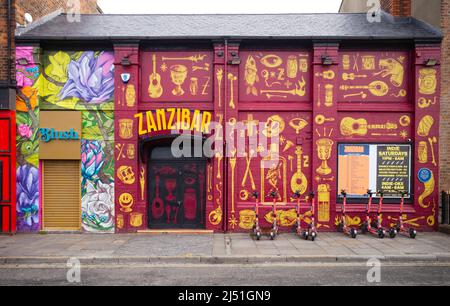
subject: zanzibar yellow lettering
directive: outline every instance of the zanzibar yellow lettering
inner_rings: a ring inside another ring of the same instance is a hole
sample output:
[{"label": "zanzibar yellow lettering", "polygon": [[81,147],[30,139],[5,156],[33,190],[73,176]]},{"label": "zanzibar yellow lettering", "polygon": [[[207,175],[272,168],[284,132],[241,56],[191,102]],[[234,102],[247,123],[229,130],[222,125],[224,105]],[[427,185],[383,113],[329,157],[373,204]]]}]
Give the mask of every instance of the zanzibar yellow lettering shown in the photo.
[{"label": "zanzibar yellow lettering", "polygon": [[175,129],[174,122],[175,115],[176,111],[176,109],[172,108],[168,108],[170,109],[165,110],[170,113],[169,120],[167,126],[167,128],[171,130],[174,129]]},{"label": "zanzibar yellow lettering", "polygon": [[156,115],[158,127],[158,130],[167,130],[167,125],[165,111],[164,109],[159,109],[157,110],[156,111]]},{"label": "zanzibar yellow lettering", "polygon": [[202,124],[201,131],[206,134],[209,134],[210,130],[210,127],[212,118],[212,114],[209,112],[204,112],[202,118]]},{"label": "zanzibar yellow lettering", "polygon": [[[199,132],[206,134],[210,134],[210,127],[212,118],[212,114],[209,112],[203,112],[199,110],[195,110],[170,108],[168,109],[160,109],[153,111],[148,111],[144,113],[137,113],[134,117],[138,119],[138,126],[139,130],[138,132],[140,136],[155,132],[173,130],[189,130]],[[176,117],[177,122],[174,121]],[[146,126],[146,129],[143,127]]]},{"label": "zanzibar yellow lettering", "polygon": [[144,130],[143,127],[143,113],[138,113],[137,115],[136,113],[134,117],[138,119],[139,123],[138,128],[138,133],[140,136],[144,135],[148,133],[148,130]]},{"label": "zanzibar yellow lettering", "polygon": [[191,126],[190,130],[193,131],[201,132],[201,114],[199,110],[195,110],[191,124]]},{"label": "zanzibar yellow lettering", "polygon": [[147,125],[148,133],[154,132],[158,131],[158,129],[155,123],[154,116],[153,118],[153,113],[150,111],[149,110],[146,114]]},{"label": "zanzibar yellow lettering", "polygon": [[190,110],[186,109],[182,109],[181,125],[181,129],[186,130],[190,129],[191,124],[190,123],[191,115]]}]

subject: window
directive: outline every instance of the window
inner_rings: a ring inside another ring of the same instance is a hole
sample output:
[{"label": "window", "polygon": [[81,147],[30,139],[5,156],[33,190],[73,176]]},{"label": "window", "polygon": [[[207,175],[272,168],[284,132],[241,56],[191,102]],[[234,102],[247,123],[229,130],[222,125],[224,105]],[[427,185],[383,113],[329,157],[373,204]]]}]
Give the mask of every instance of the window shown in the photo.
[{"label": "window", "polygon": [[339,144],[338,149],[338,191],[345,190],[350,198],[360,198],[364,197],[369,189],[374,192],[383,191],[386,198],[401,198],[401,192],[406,192],[411,193],[411,145],[407,144]]}]

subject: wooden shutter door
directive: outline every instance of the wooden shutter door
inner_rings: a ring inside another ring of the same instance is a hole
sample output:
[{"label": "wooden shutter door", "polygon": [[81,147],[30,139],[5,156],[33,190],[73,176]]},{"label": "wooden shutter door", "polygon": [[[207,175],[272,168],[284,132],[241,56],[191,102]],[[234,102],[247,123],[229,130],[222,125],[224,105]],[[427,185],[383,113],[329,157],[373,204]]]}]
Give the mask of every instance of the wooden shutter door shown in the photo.
[{"label": "wooden shutter door", "polygon": [[81,230],[81,215],[80,165],[80,161],[52,161],[43,161],[43,224],[44,230]]}]

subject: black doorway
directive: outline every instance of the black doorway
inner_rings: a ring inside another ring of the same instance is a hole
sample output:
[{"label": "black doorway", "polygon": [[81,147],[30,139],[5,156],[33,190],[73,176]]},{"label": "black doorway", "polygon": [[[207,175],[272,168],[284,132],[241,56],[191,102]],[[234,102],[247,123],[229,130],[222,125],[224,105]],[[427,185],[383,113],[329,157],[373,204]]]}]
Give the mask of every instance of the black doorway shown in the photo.
[{"label": "black doorway", "polygon": [[206,166],[206,160],[193,158],[185,159],[174,158],[171,153],[170,147],[158,147],[153,149],[151,153],[148,172],[148,224],[149,229],[205,229],[206,189],[206,180],[205,176]]}]

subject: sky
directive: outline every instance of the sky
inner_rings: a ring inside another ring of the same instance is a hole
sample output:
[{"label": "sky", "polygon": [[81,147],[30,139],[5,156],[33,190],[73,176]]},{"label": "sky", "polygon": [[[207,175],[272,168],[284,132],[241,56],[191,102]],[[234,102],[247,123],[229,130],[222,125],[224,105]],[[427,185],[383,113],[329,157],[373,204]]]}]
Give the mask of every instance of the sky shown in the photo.
[{"label": "sky", "polygon": [[98,0],[99,5],[105,14],[248,14],[253,13],[257,14],[272,13],[337,13],[342,0],[224,0],[220,1],[214,0]]}]

